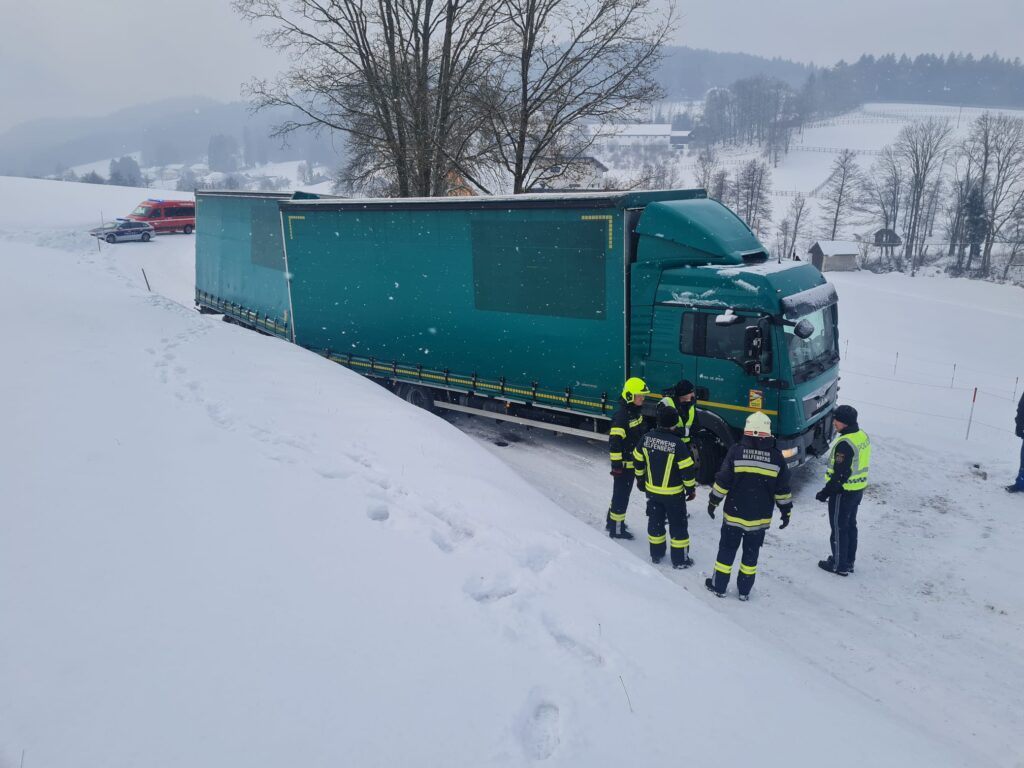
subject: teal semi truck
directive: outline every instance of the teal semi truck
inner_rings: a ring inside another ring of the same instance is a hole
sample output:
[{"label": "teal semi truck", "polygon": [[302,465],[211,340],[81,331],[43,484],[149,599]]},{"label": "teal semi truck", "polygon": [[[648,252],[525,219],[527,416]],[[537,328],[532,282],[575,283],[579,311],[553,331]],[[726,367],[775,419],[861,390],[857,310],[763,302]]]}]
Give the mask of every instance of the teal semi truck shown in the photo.
[{"label": "teal semi truck", "polygon": [[785,456],[795,466],[827,450],[837,389],[838,337],[836,293],[813,265],[797,262],[776,263],[739,217],[700,190],[371,200],[197,192],[197,306],[262,331],[278,335],[384,383],[407,400],[424,407],[462,411],[592,437],[604,437],[624,379],[641,375],[655,392],[671,388],[681,377],[694,381],[698,399],[692,444],[705,482],[751,411],[768,413]]}]

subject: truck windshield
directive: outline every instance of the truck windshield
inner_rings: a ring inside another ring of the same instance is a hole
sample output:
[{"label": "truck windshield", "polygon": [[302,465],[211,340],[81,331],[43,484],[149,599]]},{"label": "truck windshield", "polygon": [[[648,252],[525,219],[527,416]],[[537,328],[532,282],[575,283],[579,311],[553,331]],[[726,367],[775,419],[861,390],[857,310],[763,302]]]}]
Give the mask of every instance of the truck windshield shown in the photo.
[{"label": "truck windshield", "polygon": [[829,306],[803,316],[800,320],[807,320],[814,328],[813,334],[806,339],[801,339],[795,335],[793,326],[784,326],[789,359],[795,383],[805,381],[825,371],[838,360],[838,350],[833,307]]},{"label": "truck windshield", "polygon": [[147,218],[151,216],[153,209],[149,207],[141,205],[132,211],[132,215],[145,217]]}]

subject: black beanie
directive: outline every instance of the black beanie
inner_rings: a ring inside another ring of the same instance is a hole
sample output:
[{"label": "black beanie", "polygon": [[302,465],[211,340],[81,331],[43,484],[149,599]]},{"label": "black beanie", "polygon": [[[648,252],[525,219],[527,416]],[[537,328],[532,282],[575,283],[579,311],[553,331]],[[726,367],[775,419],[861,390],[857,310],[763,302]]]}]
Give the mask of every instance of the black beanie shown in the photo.
[{"label": "black beanie", "polygon": [[845,404],[836,407],[833,413],[833,418],[846,425],[856,425],[858,420],[858,413],[854,407]]},{"label": "black beanie", "polygon": [[693,383],[686,379],[682,379],[676,384],[674,393],[675,397],[680,398],[690,394],[690,393],[694,392],[694,387]]}]

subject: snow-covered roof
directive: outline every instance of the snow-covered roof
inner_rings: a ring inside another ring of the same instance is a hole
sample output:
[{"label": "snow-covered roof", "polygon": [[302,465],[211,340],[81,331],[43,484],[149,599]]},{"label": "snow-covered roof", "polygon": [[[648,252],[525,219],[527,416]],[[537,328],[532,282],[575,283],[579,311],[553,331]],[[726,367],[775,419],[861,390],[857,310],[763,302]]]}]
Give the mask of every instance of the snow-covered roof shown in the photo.
[{"label": "snow-covered roof", "polygon": [[591,130],[595,133],[599,133],[606,136],[611,135],[618,137],[668,137],[677,133],[672,130],[671,123],[636,123],[634,124],[601,124],[592,126]]},{"label": "snow-covered roof", "polygon": [[860,251],[859,245],[855,242],[847,241],[830,241],[822,240],[815,243],[826,257],[842,255],[859,255]]}]

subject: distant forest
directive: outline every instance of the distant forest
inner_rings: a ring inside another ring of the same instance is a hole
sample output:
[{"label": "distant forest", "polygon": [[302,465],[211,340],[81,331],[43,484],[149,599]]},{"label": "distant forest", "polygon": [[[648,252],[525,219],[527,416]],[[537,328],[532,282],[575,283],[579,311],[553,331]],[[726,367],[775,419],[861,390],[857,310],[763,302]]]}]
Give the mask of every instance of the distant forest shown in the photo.
[{"label": "distant forest", "polygon": [[806,108],[814,115],[841,113],[870,101],[909,102],[978,107],[1024,108],[1024,65],[1019,58],[1011,60],[992,55],[976,58],[969,54],[951,54],[946,56],[925,54],[915,57],[888,55],[880,57],[865,55],[853,64],[841,62],[835,66],[810,72],[802,90]]}]

